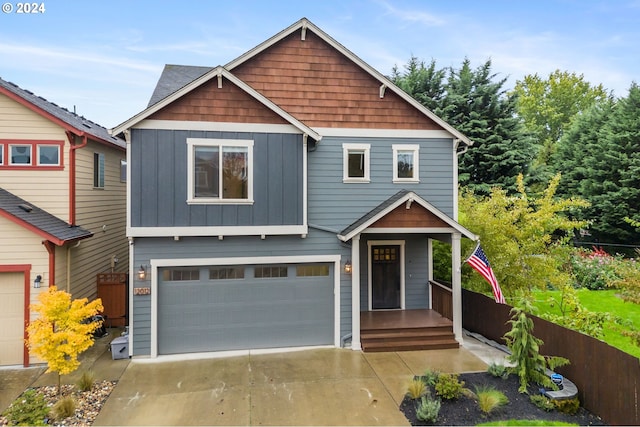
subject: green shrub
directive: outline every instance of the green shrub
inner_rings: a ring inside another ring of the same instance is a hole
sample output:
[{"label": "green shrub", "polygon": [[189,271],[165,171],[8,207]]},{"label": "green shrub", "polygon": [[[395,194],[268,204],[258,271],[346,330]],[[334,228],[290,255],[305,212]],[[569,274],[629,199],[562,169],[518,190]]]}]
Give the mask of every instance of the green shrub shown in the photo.
[{"label": "green shrub", "polygon": [[573,415],[578,411],[580,407],[580,403],[578,398],[574,398],[572,399],[554,400],[552,401],[555,407],[558,411],[566,414]]},{"label": "green shrub", "polygon": [[436,370],[428,369],[424,372],[423,378],[426,384],[430,386],[434,386],[436,383],[440,374],[441,373]]},{"label": "green shrub", "polygon": [[431,423],[435,422],[439,414],[441,403],[438,399],[434,399],[429,395],[425,396],[422,396],[421,400],[416,409],[416,415],[417,419],[422,421]]},{"label": "green shrub", "polygon": [[536,395],[532,395],[529,397],[531,402],[540,409],[541,409],[547,412],[551,412],[555,409],[555,405],[549,398],[542,394],[538,394]]},{"label": "green shrub", "polygon": [[1,414],[8,419],[9,424],[21,426],[47,426],[46,419],[49,415],[49,408],[43,396],[34,390],[27,390]]},{"label": "green shrub", "polygon": [[491,375],[495,377],[506,379],[507,378],[509,374],[508,369],[506,366],[492,362],[488,367],[487,372]]},{"label": "green shrub", "polygon": [[507,396],[502,392],[492,387],[485,386],[483,387],[476,387],[475,393],[477,397],[478,405],[480,409],[484,414],[488,414],[501,407],[509,403]]},{"label": "green shrub", "polygon": [[619,279],[619,277],[616,273],[616,264],[620,261],[620,257],[611,256],[601,249],[597,249],[593,251],[578,249],[571,257],[571,266],[574,277],[576,281],[576,287],[583,287],[592,290],[601,290],[606,288]]},{"label": "green shrub", "polygon": [[441,397],[448,400],[457,399],[462,395],[464,386],[464,382],[459,381],[458,374],[440,374],[437,381],[435,385],[436,394]]},{"label": "green shrub", "polygon": [[82,372],[83,373],[76,383],[76,385],[80,391],[90,391],[93,387],[95,380],[95,375],[91,370]]},{"label": "green shrub", "polygon": [[53,407],[51,411],[53,418],[57,420],[62,420],[69,417],[73,416],[75,414],[76,404],[74,398],[71,396],[65,396],[56,402]]},{"label": "green shrub", "polygon": [[407,395],[412,399],[417,399],[425,395],[427,391],[427,385],[422,378],[416,377],[409,384],[407,391]]}]

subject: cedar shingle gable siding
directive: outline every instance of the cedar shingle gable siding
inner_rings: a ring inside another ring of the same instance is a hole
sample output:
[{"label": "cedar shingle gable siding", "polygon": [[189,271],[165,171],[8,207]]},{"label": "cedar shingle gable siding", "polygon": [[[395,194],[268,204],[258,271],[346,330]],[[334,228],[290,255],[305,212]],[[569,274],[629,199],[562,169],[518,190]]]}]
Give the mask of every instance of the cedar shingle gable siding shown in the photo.
[{"label": "cedar shingle gable siding", "polygon": [[289,123],[245,92],[224,78],[222,88],[218,88],[218,81],[215,77],[207,82],[150,116],[149,119],[164,120],[216,122],[248,123],[283,124]]},{"label": "cedar shingle gable siding", "polygon": [[416,203],[412,203],[410,209],[406,209],[404,204],[396,208],[370,226],[372,228],[413,228],[436,227],[443,227],[448,229],[449,225],[435,215]]},{"label": "cedar shingle gable siding", "polygon": [[367,73],[312,32],[307,30],[305,41],[301,40],[301,32],[297,31],[230,71],[305,124],[312,127],[399,129],[440,129],[442,128],[390,90],[386,90],[384,98],[380,98],[380,82]]}]

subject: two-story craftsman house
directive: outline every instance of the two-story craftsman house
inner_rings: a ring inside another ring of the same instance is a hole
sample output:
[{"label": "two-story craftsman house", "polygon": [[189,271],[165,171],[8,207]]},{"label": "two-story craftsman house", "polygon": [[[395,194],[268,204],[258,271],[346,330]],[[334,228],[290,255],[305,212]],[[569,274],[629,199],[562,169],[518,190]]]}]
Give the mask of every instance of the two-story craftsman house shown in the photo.
[{"label": "two-story craftsman house", "polygon": [[[146,109],[112,130],[112,135],[125,135],[128,146],[128,202],[127,233],[130,238],[132,283],[130,351],[133,356],[312,346],[347,346],[375,350],[390,340],[396,349],[425,348],[429,333],[412,339],[370,329],[391,316],[394,322],[444,324],[449,333],[436,340],[435,346],[457,346],[461,338],[460,239],[477,237],[457,223],[457,154],[471,142],[309,21],[304,18],[222,67],[166,66]],[[454,275],[452,279],[453,323],[431,309],[432,240],[450,242]]]},{"label": "two-story craftsman house", "polygon": [[97,274],[125,270],[128,265],[128,243],[125,233],[126,184],[124,164],[126,157],[124,140],[111,136],[105,128],[0,78],[0,324],[0,365],[28,365],[37,361],[25,346],[25,328],[34,315],[29,307],[38,301],[38,295],[52,285],[71,293],[73,298],[97,298]]}]

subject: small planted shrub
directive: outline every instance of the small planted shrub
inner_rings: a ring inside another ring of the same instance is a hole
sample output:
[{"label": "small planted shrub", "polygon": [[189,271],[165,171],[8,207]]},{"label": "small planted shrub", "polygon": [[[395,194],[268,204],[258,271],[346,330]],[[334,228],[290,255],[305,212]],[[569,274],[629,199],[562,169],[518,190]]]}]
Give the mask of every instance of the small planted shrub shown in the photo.
[{"label": "small planted shrub", "polygon": [[507,396],[502,392],[492,387],[485,386],[483,387],[477,387],[475,393],[477,397],[478,405],[480,409],[484,414],[488,414],[505,405],[509,403]]},{"label": "small planted shrub", "polygon": [[547,412],[551,412],[556,408],[553,402],[543,394],[538,394],[536,395],[532,395],[529,397],[531,402],[537,407]]},{"label": "small planted shrub", "polygon": [[572,415],[576,414],[580,407],[580,403],[578,398],[572,398],[574,399],[552,400],[553,404],[558,411],[567,414]]},{"label": "small planted shrub", "polygon": [[487,372],[491,375],[495,377],[505,379],[508,377],[509,373],[508,369],[506,366],[492,362],[488,367]]},{"label": "small planted shrub", "polygon": [[440,374],[437,370],[427,369],[424,373],[423,378],[426,384],[430,386],[435,386],[436,383]]},{"label": "small planted shrub", "polygon": [[422,378],[416,376],[409,384],[407,391],[407,395],[412,399],[418,399],[423,396],[427,393],[427,385]]},{"label": "small planted shrub", "polygon": [[49,408],[43,396],[34,390],[27,390],[1,414],[6,417],[10,425],[39,426],[46,426],[49,413]]},{"label": "small planted shrub", "polygon": [[54,419],[58,420],[62,420],[69,417],[75,415],[76,403],[72,396],[65,396],[56,402],[52,408],[51,413]]},{"label": "small planted shrub", "polygon": [[464,383],[458,379],[458,374],[440,374],[437,381],[435,385],[436,394],[444,399],[451,400],[459,398],[463,393]]},{"label": "small planted shrub", "polygon": [[93,387],[95,380],[95,374],[91,370],[87,371],[84,371],[80,378],[77,380],[76,385],[80,391],[90,391]]},{"label": "small planted shrub", "polygon": [[416,417],[421,421],[428,422],[432,423],[436,421],[440,411],[441,403],[438,399],[433,399],[429,394],[425,396],[422,396],[420,401],[416,409]]}]

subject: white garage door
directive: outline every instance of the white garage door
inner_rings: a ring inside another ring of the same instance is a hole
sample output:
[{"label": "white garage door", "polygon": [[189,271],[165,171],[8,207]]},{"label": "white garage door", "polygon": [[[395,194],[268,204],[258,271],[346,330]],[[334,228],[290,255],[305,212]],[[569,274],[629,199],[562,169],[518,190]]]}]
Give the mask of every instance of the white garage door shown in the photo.
[{"label": "white garage door", "polygon": [[158,353],[163,354],[318,345],[331,345],[334,341],[334,268],[332,263],[258,265],[164,268],[159,271],[158,308]]},{"label": "white garage door", "polygon": [[0,326],[0,366],[23,364],[24,334],[24,273],[15,273],[0,273]]}]

